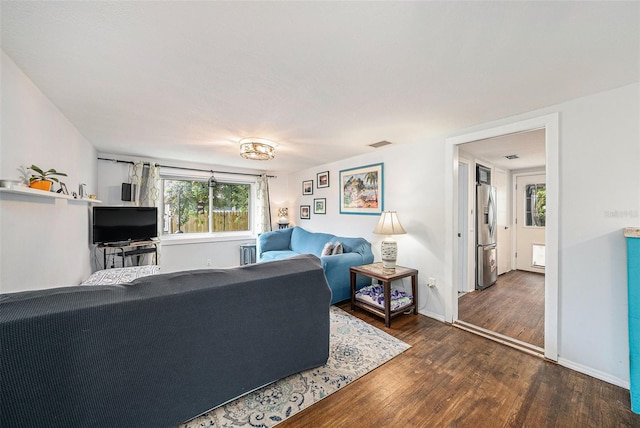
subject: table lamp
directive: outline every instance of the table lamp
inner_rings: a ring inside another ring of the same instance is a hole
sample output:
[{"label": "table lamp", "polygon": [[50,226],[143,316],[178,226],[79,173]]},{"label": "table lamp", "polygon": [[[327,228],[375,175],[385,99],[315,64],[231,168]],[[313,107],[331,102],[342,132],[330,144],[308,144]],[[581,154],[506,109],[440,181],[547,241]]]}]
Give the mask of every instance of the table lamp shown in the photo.
[{"label": "table lamp", "polygon": [[377,234],[386,235],[381,244],[381,255],[383,268],[388,269],[395,269],[397,257],[397,242],[393,239],[392,235],[403,234],[407,233],[399,222],[396,211],[383,211],[377,225],[373,232]]},{"label": "table lamp", "polygon": [[288,208],[286,207],[281,207],[283,208],[279,208],[278,212],[279,218],[279,224],[287,224],[289,223],[288,218]]}]

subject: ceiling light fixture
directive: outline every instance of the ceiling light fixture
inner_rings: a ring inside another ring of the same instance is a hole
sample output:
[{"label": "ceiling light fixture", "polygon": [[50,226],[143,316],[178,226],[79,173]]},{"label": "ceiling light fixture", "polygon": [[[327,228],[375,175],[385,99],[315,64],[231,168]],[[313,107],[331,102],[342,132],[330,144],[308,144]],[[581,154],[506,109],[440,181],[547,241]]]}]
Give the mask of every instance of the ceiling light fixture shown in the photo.
[{"label": "ceiling light fixture", "polygon": [[274,158],[275,154],[275,148],[277,145],[273,142],[269,140],[258,138],[245,138],[240,140],[240,156],[246,159],[255,160],[269,160]]}]

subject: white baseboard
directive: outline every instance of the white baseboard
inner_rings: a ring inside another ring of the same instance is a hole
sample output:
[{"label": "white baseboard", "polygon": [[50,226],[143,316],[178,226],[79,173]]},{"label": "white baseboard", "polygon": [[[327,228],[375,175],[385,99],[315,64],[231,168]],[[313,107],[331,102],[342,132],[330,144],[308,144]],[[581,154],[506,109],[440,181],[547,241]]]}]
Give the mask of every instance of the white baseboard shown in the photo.
[{"label": "white baseboard", "polygon": [[444,323],[445,321],[444,315],[439,314],[428,311],[422,310],[418,310],[418,314],[419,313],[428,317],[435,319]]},{"label": "white baseboard", "polygon": [[558,364],[562,366],[576,371],[604,381],[623,388],[630,390],[630,382],[604,372],[599,371],[587,366],[559,357],[558,360]]}]

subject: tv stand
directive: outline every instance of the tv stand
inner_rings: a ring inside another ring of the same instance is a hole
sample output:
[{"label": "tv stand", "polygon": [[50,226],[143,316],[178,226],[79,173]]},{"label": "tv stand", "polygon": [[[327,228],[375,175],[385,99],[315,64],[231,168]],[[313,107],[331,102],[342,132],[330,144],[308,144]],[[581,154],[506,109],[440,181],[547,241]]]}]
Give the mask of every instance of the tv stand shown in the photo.
[{"label": "tv stand", "polygon": [[99,244],[98,246],[103,252],[103,265],[104,269],[108,269],[107,262],[107,257],[113,257],[110,268],[115,268],[115,257],[121,257],[121,266],[125,267],[125,258],[128,257],[136,256],[135,266],[140,266],[140,256],[147,254],[153,254],[153,263],[157,265],[157,247],[158,241],[145,240],[147,241],[130,241],[106,243]]}]

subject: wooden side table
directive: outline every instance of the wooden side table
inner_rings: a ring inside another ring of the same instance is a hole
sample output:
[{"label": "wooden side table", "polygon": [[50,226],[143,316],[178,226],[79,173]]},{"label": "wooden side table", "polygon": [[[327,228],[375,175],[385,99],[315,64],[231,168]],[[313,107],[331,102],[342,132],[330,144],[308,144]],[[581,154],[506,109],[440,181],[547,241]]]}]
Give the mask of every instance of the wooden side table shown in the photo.
[{"label": "wooden side table", "polygon": [[[401,314],[410,310],[415,314],[417,313],[417,284],[418,270],[399,266],[392,270],[383,268],[381,262],[376,263],[350,267],[351,295],[351,310],[355,310],[356,306],[384,318],[386,327],[390,327],[391,319]],[[384,289],[384,309],[356,299],[356,275],[363,275],[381,281]],[[412,289],[412,302],[408,305],[399,308],[391,312],[391,285],[392,281],[398,280],[406,277],[411,277]]]}]

